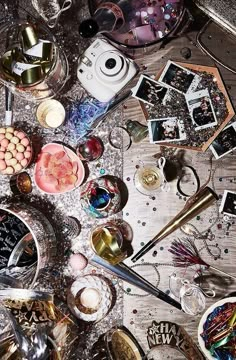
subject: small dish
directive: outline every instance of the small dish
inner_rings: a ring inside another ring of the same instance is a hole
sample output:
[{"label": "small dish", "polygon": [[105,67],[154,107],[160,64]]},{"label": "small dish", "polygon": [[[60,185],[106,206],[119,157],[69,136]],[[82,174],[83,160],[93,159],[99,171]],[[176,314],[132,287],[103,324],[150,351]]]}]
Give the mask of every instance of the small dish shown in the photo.
[{"label": "small dish", "polygon": [[70,149],[67,146],[56,143],[49,143],[43,147],[39,155],[35,165],[34,172],[34,177],[35,183],[39,189],[45,193],[54,195],[55,194],[62,194],[71,191],[80,186],[83,181],[85,174],[85,170],[83,165],[81,161],[75,153]]},{"label": "small dish", "polygon": [[15,128],[11,126],[7,127],[1,127],[0,130],[0,174],[5,175],[14,175],[19,173],[27,167],[31,163],[33,150],[32,145],[30,140],[24,131]]},{"label": "small dish", "polygon": [[227,303],[236,303],[236,297],[230,297],[221,300],[209,307],[203,315],[199,323],[198,328],[198,342],[201,350],[208,360],[216,360],[216,357],[213,357],[210,353],[210,351],[206,348],[205,343],[201,335],[203,332],[203,327],[206,321],[208,316],[214,311],[214,309]]},{"label": "small dish", "polygon": [[[78,277],[74,282],[69,290],[67,298],[67,302],[69,307],[72,312],[77,318],[87,322],[97,322],[103,319],[108,313],[111,307],[112,303],[112,293],[110,288],[105,278],[97,275],[92,275],[88,274],[83,277]],[[100,294],[101,298],[100,303],[96,311],[92,312],[85,312],[80,309],[77,305],[79,293],[85,289],[94,289]]]}]

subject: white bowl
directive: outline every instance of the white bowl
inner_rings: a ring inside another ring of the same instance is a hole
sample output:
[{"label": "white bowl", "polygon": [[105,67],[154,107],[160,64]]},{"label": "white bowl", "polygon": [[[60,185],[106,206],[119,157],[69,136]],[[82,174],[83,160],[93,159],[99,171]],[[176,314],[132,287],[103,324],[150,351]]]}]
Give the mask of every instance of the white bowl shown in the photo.
[{"label": "white bowl", "polygon": [[198,328],[198,342],[201,349],[201,350],[204,354],[208,360],[216,360],[216,357],[213,357],[208,349],[206,349],[204,340],[203,339],[201,336],[201,333],[203,333],[203,326],[205,323],[209,314],[213,312],[215,308],[223,305],[226,303],[236,303],[236,297],[230,297],[221,300],[209,307],[203,315],[199,323]]}]

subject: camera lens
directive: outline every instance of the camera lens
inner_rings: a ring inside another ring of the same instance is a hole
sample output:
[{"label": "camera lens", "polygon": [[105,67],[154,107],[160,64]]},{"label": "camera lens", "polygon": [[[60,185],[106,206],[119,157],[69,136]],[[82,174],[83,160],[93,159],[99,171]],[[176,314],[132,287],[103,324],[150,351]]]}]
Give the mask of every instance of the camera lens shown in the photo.
[{"label": "camera lens", "polygon": [[107,60],[105,64],[106,68],[109,69],[113,69],[116,65],[116,60],[112,58],[111,58]]}]

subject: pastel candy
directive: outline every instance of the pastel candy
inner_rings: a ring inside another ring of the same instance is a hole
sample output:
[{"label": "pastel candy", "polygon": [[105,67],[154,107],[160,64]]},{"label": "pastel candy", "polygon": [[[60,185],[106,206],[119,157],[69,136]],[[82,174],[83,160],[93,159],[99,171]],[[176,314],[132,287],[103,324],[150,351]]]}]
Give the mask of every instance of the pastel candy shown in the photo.
[{"label": "pastel candy", "polygon": [[0,134],[0,141],[5,138],[5,135],[1,133]]},{"label": "pastel candy", "polygon": [[17,152],[16,156],[15,156],[18,161],[20,161],[24,159],[24,154],[20,152]]},{"label": "pastel candy", "polygon": [[21,141],[21,144],[26,147],[29,145],[29,140],[27,138],[23,138]]},{"label": "pastel candy", "polygon": [[5,135],[5,136],[9,141],[13,136],[13,134],[9,132],[8,131]]},{"label": "pastel candy", "polygon": [[11,142],[14,144],[18,144],[20,140],[19,139],[18,137],[14,136],[13,138],[12,136]]},{"label": "pastel candy", "polygon": [[0,151],[0,158],[1,160],[5,158],[5,153],[2,151]]},{"label": "pastel candy", "polygon": [[18,172],[22,170],[22,168],[21,164],[17,163],[14,167],[15,172]]},{"label": "pastel candy", "polygon": [[9,140],[5,138],[2,140],[1,141],[1,146],[5,148],[8,146],[9,142]]},{"label": "pastel candy", "polygon": [[12,127],[8,127],[6,130],[6,132],[10,133],[14,133],[14,128]]},{"label": "pastel candy", "polygon": [[16,135],[20,140],[21,140],[27,136],[23,133],[24,132],[18,131]]},{"label": "pastel candy", "polygon": [[5,134],[6,130],[5,128],[0,128],[0,133],[1,133]]},{"label": "pastel candy", "polygon": [[17,150],[15,149],[11,151],[12,154],[14,158],[16,158]]},{"label": "pastel candy", "polygon": [[6,174],[13,174],[14,172],[14,168],[10,166],[8,167],[4,170],[5,175]]},{"label": "pastel candy", "polygon": [[31,157],[31,152],[27,151],[24,152],[24,156],[27,160],[28,159]]},{"label": "pastel candy", "polygon": [[5,158],[6,160],[10,160],[12,157],[12,153],[10,152],[6,152],[5,154]]},{"label": "pastel candy", "polygon": [[26,149],[26,151],[31,151],[31,146],[27,146]]},{"label": "pastel candy", "polygon": [[7,166],[6,165],[5,161],[4,160],[0,160],[0,171],[1,171],[5,170]]},{"label": "pastel candy", "polygon": [[25,159],[21,160],[20,165],[21,163],[22,167],[25,167],[26,166],[28,162],[27,159],[23,158]]},{"label": "pastel candy", "polygon": [[12,157],[9,161],[9,165],[14,166],[17,164],[17,159],[13,158]]},{"label": "pastel candy", "polygon": [[22,152],[22,154],[25,150],[25,148],[22,144],[18,144],[16,145],[16,149],[18,152]]},{"label": "pastel candy", "polygon": [[10,143],[7,148],[10,152],[11,151],[14,150],[16,146],[14,145],[16,144]]}]

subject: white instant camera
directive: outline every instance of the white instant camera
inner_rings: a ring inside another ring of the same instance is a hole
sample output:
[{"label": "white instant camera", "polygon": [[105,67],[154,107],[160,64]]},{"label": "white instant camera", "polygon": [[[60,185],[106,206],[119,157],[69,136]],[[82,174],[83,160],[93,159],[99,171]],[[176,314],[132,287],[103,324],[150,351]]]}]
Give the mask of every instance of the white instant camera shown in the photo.
[{"label": "white instant camera", "polygon": [[95,98],[101,102],[107,102],[117,95],[138,72],[138,68],[135,62],[128,58],[108,42],[102,39],[96,39],[79,59],[78,63],[77,76],[82,86]]}]

